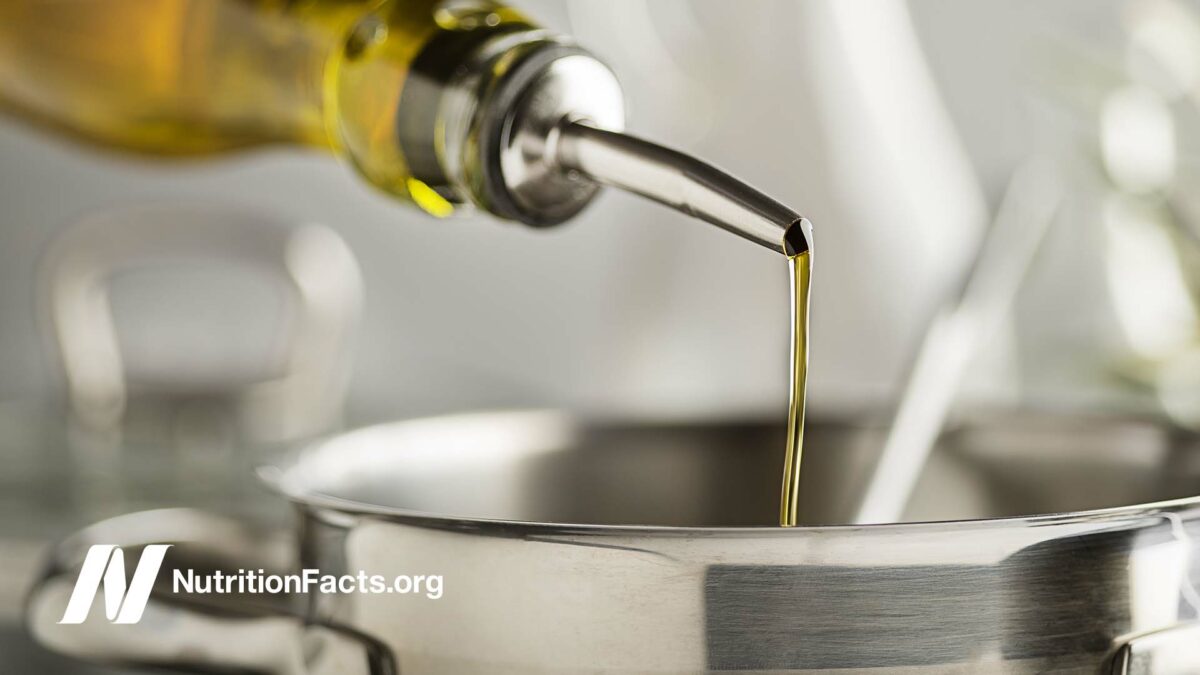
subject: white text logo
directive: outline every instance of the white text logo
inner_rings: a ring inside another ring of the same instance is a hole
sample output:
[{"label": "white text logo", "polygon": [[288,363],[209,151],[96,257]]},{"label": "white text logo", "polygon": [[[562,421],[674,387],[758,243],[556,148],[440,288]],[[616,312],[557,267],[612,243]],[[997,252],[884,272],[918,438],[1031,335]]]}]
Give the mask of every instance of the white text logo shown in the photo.
[{"label": "white text logo", "polygon": [[111,545],[93,545],[89,550],[60,624],[82,624],[86,618],[98,591],[103,586],[105,612],[109,621],[118,624],[133,624],[138,622],[141,618],[166,553],[172,545],[151,545],[144,547],[131,581],[127,587],[124,554],[119,547]]}]

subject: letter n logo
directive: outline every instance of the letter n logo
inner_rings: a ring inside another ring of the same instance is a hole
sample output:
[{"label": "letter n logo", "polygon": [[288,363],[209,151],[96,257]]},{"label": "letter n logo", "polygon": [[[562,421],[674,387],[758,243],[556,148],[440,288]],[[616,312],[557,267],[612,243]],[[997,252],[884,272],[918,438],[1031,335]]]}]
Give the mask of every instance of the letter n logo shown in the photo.
[{"label": "letter n logo", "polygon": [[127,588],[123,550],[114,545],[93,545],[89,550],[60,624],[82,624],[87,617],[97,592],[103,583],[105,610],[108,620],[117,624],[133,624],[138,622],[141,618],[166,553],[172,545],[148,545],[143,550],[131,581]]}]

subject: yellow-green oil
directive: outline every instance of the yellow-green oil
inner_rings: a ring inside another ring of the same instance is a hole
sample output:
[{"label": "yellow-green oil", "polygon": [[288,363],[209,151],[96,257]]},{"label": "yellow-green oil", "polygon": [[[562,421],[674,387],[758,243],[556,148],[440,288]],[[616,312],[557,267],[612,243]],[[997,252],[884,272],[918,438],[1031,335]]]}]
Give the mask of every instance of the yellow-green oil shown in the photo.
[{"label": "yellow-green oil", "polygon": [[790,383],[785,456],[783,465],[779,520],[782,527],[792,527],[798,524],[798,509],[805,416],[808,361],[810,287],[811,277],[811,249],[789,257],[791,297],[790,348]]}]

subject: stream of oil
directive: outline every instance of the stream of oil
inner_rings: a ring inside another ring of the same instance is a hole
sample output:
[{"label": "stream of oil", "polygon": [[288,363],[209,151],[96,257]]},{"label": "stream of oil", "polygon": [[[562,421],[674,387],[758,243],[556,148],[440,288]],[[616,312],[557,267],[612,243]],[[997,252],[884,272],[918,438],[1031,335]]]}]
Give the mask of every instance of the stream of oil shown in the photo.
[{"label": "stream of oil", "polygon": [[791,322],[790,357],[791,384],[790,388],[786,446],[782,477],[779,525],[792,528],[798,524],[798,505],[805,416],[806,389],[808,364],[809,311],[812,253],[805,227],[799,222],[790,227],[784,242],[790,269]]}]

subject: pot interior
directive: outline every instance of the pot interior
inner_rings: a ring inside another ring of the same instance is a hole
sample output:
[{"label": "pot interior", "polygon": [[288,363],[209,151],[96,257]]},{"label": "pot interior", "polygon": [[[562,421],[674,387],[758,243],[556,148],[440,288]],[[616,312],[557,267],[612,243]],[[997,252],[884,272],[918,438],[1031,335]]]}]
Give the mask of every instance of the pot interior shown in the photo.
[{"label": "pot interior", "polygon": [[[299,498],[319,496],[436,516],[580,524],[716,527],[769,526],[776,525],[784,435],[782,424],[759,422],[584,423],[550,411],[459,415],[401,422],[356,431],[310,447],[274,474],[281,490]],[[956,520],[1057,513],[1132,505],[1200,495],[1200,445],[1197,438],[1144,421],[1022,414],[983,417],[965,422],[944,434],[926,467],[902,521]],[[849,523],[885,434],[880,428],[818,418],[808,424],[803,457],[801,521],[808,526]]]}]

